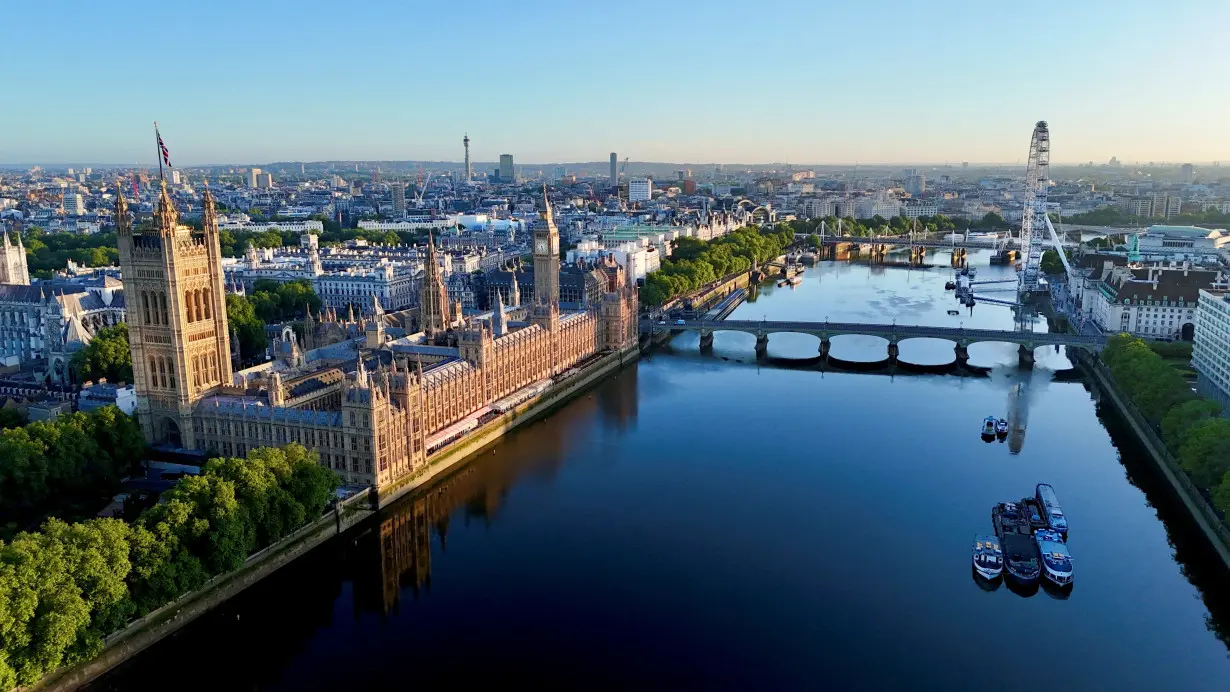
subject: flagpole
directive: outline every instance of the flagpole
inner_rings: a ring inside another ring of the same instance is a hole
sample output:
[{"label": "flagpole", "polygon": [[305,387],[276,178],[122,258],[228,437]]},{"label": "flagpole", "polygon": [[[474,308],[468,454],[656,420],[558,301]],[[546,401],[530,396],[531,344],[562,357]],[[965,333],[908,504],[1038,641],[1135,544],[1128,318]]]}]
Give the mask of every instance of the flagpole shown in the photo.
[{"label": "flagpole", "polygon": [[158,161],[159,169],[160,181],[164,181],[163,166],[160,138],[157,121],[154,120],[156,140],[156,157]]}]

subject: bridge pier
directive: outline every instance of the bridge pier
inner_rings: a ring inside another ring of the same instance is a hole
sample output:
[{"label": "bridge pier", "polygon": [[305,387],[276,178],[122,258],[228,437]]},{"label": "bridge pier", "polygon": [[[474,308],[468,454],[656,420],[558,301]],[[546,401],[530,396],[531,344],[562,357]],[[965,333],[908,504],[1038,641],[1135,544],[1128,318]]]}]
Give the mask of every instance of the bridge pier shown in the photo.
[{"label": "bridge pier", "polygon": [[1018,353],[1019,367],[1023,369],[1033,369],[1035,360],[1034,353],[1034,349],[1023,344],[1019,346]]},{"label": "bridge pier", "polygon": [[822,338],[820,342],[819,351],[821,359],[827,362],[829,356],[831,345],[830,339],[826,338]]},{"label": "bridge pier", "polygon": [[897,362],[899,351],[899,347],[897,342],[894,341],[889,343],[888,348],[888,359],[891,364],[896,364]]},{"label": "bridge pier", "polygon": [[758,357],[762,357],[767,354],[768,338],[768,334],[761,334],[756,336],[755,351]]},{"label": "bridge pier", "polygon": [[957,365],[964,368],[968,363],[969,355],[967,346],[958,342],[955,347],[955,356]]},{"label": "bridge pier", "polygon": [[703,351],[710,351],[713,347],[714,337],[713,332],[702,332],[700,338],[700,349]]}]

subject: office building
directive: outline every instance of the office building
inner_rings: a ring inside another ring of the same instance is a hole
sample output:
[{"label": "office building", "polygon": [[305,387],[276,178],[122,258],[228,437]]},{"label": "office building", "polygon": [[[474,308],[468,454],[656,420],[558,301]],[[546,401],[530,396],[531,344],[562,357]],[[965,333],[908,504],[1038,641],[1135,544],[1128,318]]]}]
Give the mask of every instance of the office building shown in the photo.
[{"label": "office building", "polygon": [[1191,183],[1193,180],[1193,165],[1189,163],[1182,165],[1180,169],[1180,182],[1185,183]]},{"label": "office building", "polygon": [[652,199],[652,191],[653,183],[651,179],[647,178],[631,178],[628,184],[628,202],[635,202],[648,201]]},{"label": "office building", "polygon": [[261,172],[256,177],[256,187],[263,189],[271,189],[273,186],[273,181],[271,173],[265,172]]},{"label": "office building", "polygon": [[617,156],[616,152],[610,152],[609,163],[610,169],[609,173],[610,181],[610,186],[612,190],[618,190],[618,179]]},{"label": "office building", "polygon": [[248,178],[247,180],[249,188],[258,188],[258,178],[261,173],[261,169],[257,168],[251,168],[248,172]]},{"label": "office building", "polygon": [[920,196],[926,192],[926,175],[915,170],[911,175],[906,176],[904,186],[905,191],[912,196]]},{"label": "office building", "polygon": [[499,160],[499,178],[501,182],[515,182],[513,155],[509,154],[501,154]]},{"label": "office building", "polygon": [[399,217],[404,216],[406,211],[405,200],[405,185],[399,182],[392,183],[391,190],[392,204],[394,216]]},{"label": "office building", "polygon": [[63,207],[66,214],[70,216],[82,216],[85,212],[85,205],[83,196],[77,192],[66,192],[63,196]]},{"label": "office building", "polygon": [[1219,401],[1225,409],[1230,410],[1230,294],[1200,289],[1195,322],[1192,364],[1197,373],[1197,390],[1202,395]]}]

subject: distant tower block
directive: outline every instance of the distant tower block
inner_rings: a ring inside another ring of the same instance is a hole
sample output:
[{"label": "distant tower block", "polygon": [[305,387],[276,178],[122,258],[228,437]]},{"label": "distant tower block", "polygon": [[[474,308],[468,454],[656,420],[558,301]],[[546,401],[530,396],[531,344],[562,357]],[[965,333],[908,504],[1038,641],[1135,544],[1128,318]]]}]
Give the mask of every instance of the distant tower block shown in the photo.
[{"label": "distant tower block", "polygon": [[611,188],[617,191],[618,187],[617,155],[616,152],[611,152],[610,157],[610,170]]},{"label": "distant tower block", "polygon": [[463,139],[465,167],[465,179],[468,183],[472,178],[472,171],[470,153],[470,139],[467,132]]}]

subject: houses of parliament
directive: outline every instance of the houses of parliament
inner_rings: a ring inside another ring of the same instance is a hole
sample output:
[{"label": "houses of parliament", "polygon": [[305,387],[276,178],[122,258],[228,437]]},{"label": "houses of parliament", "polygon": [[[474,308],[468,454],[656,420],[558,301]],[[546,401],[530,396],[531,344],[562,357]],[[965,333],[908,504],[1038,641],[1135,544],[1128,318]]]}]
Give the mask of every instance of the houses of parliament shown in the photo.
[{"label": "houses of parliament", "polygon": [[433,245],[430,241],[420,294],[420,332],[391,340],[384,317],[378,306],[359,334],[324,348],[301,352],[289,326],[274,349],[286,357],[239,372],[232,369],[218,226],[213,196],[204,194],[201,232],[181,223],[164,185],[151,224],[134,229],[123,194],[117,196],[115,212],[121,265],[128,305],[127,317],[140,424],[149,443],[167,448],[240,457],[255,447],[299,443],[319,452],[321,463],[336,471],[344,483],[385,487],[425,466],[429,455],[506,408],[499,403],[522,400],[595,357],[636,345],[637,294],[624,269],[609,258],[598,262],[594,272],[605,279],[600,302],[581,311],[561,311],[559,297],[559,235],[545,193],[540,220],[534,226],[535,297],[527,310],[505,309],[501,300],[490,314],[466,315],[448,299]]}]

